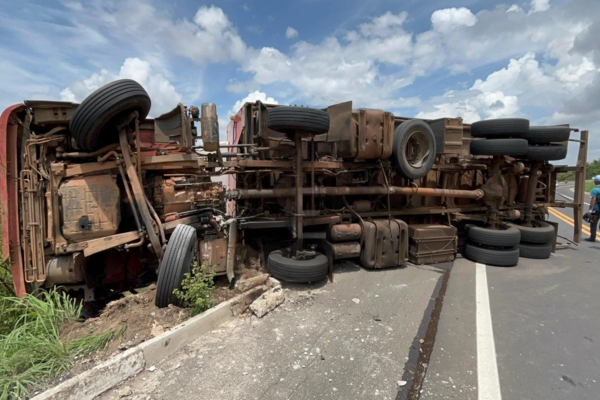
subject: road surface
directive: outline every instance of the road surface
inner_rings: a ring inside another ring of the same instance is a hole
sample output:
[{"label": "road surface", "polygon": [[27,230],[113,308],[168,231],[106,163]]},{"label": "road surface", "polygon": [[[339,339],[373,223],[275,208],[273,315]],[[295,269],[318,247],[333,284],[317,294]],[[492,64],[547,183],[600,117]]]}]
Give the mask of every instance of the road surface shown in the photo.
[{"label": "road surface", "polygon": [[[199,339],[168,359],[102,395],[100,399],[118,399],[120,391],[131,389],[133,399],[424,399],[598,399],[600,391],[600,295],[600,244],[584,242],[578,246],[564,246],[547,261],[522,259],[516,268],[500,268],[476,264],[460,257],[452,265],[418,266],[369,272],[347,262],[337,268],[334,283],[307,288],[303,286],[286,286],[287,303],[262,319],[251,317],[240,318]],[[550,219],[559,223],[559,235],[572,238],[572,215],[567,208],[551,212]],[[559,193],[572,199],[571,185],[559,185]]]}]

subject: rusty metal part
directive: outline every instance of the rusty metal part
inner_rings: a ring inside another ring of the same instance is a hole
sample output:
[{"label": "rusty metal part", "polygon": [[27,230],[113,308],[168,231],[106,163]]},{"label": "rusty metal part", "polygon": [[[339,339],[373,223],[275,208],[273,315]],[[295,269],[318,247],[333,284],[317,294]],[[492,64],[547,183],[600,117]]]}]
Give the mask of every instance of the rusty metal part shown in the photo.
[{"label": "rusty metal part", "polygon": [[[295,171],[296,177],[296,186],[295,191],[296,201],[295,205],[296,219],[295,230],[297,242],[297,249],[301,250],[303,246],[303,224],[302,219],[303,215],[303,185],[302,162],[302,137],[298,132],[295,136],[296,152],[296,167]],[[314,188],[307,189],[311,194],[314,195]]]},{"label": "rusty metal part", "polygon": [[135,203],[133,198],[129,184],[127,182],[126,176],[123,165],[119,160],[118,166],[120,175],[124,186],[129,205],[130,205],[136,226],[138,232],[142,232],[143,230],[141,225],[137,208],[135,207]]},{"label": "rusty metal part", "polygon": [[194,142],[191,130],[191,122],[186,113],[185,106],[180,103],[172,110],[159,116],[154,119],[154,138],[157,143],[168,143],[177,142],[180,150],[184,150],[194,146]]},{"label": "rusty metal part", "polygon": [[329,240],[333,242],[338,242],[355,241],[360,239],[362,235],[362,229],[359,223],[353,223],[351,224],[339,224],[331,226],[329,233]]},{"label": "rusty metal part", "polygon": [[126,170],[132,189],[133,196],[140,213],[141,218],[144,224],[153,249],[158,259],[162,258],[162,247],[159,239],[154,230],[149,210],[146,203],[143,188],[139,180],[134,166],[133,165],[129,151],[129,145],[127,141],[127,134],[126,129],[121,129],[119,136],[123,158],[125,164]]},{"label": "rusty metal part", "polygon": [[84,256],[81,252],[76,252],[69,255],[54,257],[50,258],[47,264],[47,274],[45,284],[46,287],[50,287],[61,284],[69,284],[78,283],[84,281],[84,273],[83,268],[85,264],[86,260]]},{"label": "rusty metal part", "polygon": [[456,228],[452,226],[433,224],[411,224],[409,227],[409,261],[418,265],[454,261],[456,253],[458,241]]},{"label": "rusty metal part", "polygon": [[83,251],[85,257],[88,257],[92,255],[112,248],[143,239],[143,233],[133,231],[122,233],[81,242],[72,243],[66,246],[66,252],[72,252]]},{"label": "rusty metal part", "polygon": [[141,134],[139,128],[139,121],[136,117],[135,122],[135,135],[136,157],[136,166],[138,174],[138,178],[142,183],[142,161],[141,156],[142,158],[141,149]]},{"label": "rusty metal part", "polygon": [[[460,190],[429,188],[402,187],[394,186],[387,187],[377,186],[369,187],[314,187],[315,195],[326,196],[367,195],[382,195],[388,193],[392,195],[396,194],[422,196],[480,199],[484,197],[484,191],[480,189],[470,190]],[[256,199],[265,198],[294,197],[296,195],[296,189],[233,189],[226,192],[226,198],[233,199]],[[310,195],[312,192],[312,188],[303,188],[303,195]]]},{"label": "rusty metal part", "polygon": [[579,244],[581,240],[584,194],[587,163],[588,139],[589,134],[587,130],[583,130],[580,134],[580,142],[577,163],[578,172],[576,171],[575,179],[574,206],[573,208],[574,212],[574,241]]},{"label": "rusty metal part", "polygon": [[119,144],[110,144],[102,148],[93,152],[75,152],[63,153],[59,156],[62,158],[88,158],[97,157],[116,149],[119,147]]},{"label": "rusty metal part", "polygon": [[218,237],[220,238],[224,237],[224,234],[221,228],[218,224],[216,220],[214,218],[210,218],[208,221],[208,223],[215,231]]},{"label": "rusty metal part", "polygon": [[364,240],[362,252],[360,259],[363,266],[367,268],[383,268],[399,266],[405,263],[408,259],[408,226],[404,221],[395,219],[378,219],[364,222]]},{"label": "rusty metal part", "polygon": [[527,186],[527,193],[524,212],[524,225],[526,226],[530,225],[533,218],[533,204],[535,203],[536,195],[536,191],[538,184],[538,180],[540,171],[541,163],[537,162],[533,162],[531,168],[529,178]]},{"label": "rusty metal part", "polygon": [[227,277],[230,283],[235,279],[234,273],[236,253],[237,241],[237,229],[238,221],[234,218],[229,224],[229,234],[227,248],[227,267],[226,269],[227,273]]},{"label": "rusty metal part", "polygon": [[154,208],[144,193],[144,198],[145,200],[149,210],[155,222],[156,223],[163,243],[167,243],[165,232],[164,228],[160,219]]},{"label": "rusty metal part", "polygon": [[201,106],[201,127],[203,146],[205,151],[219,151],[219,133],[218,120],[216,106],[214,103],[203,103]]},{"label": "rusty metal part", "polygon": [[61,210],[62,234],[66,239],[78,241],[92,239],[112,235],[118,232],[120,220],[120,191],[114,176],[105,174],[75,178],[65,181],[59,186],[58,191],[61,201]]},{"label": "rusty metal part", "polygon": [[20,174],[21,207],[22,217],[22,230],[23,234],[22,239],[24,262],[25,281],[30,283],[35,282],[43,282],[46,278],[46,268],[44,248],[44,241],[46,216],[44,210],[44,202],[41,183],[38,176],[35,172],[28,170],[22,170]]},{"label": "rusty metal part", "polygon": [[221,182],[217,182],[205,181],[209,178],[201,178],[193,176],[175,176],[164,178],[160,175],[151,179],[146,180],[146,187],[152,187],[152,202],[161,216],[173,213],[180,213],[200,208],[208,207],[213,208],[219,207],[222,203],[223,191],[223,187]]},{"label": "rusty metal part", "polygon": [[199,240],[198,244],[199,252],[199,259],[200,263],[205,269],[205,273],[209,274],[213,273],[216,275],[223,275],[227,273],[227,262],[228,238],[218,238],[220,239],[206,240]]},{"label": "rusty metal part", "polygon": [[372,210],[372,206],[370,201],[368,200],[355,200],[357,201],[353,201],[351,206],[354,211],[358,213],[370,212]]},{"label": "rusty metal part", "polygon": [[364,159],[388,159],[392,153],[394,126],[394,114],[380,110],[368,109],[360,109],[352,113],[352,121],[350,125],[350,130],[346,132],[345,136],[342,140],[338,142],[338,155],[345,158]]},{"label": "rusty metal part", "polygon": [[360,256],[361,252],[361,247],[360,243],[355,241],[356,242],[333,243],[331,245],[333,252],[334,259],[338,260],[343,259],[356,258]]}]

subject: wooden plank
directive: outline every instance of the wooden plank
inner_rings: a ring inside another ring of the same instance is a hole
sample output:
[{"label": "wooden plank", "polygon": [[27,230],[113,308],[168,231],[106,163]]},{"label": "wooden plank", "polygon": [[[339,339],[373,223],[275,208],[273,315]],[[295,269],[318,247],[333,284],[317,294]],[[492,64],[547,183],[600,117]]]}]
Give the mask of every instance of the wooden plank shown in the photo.
[{"label": "wooden plank", "polygon": [[134,241],[139,240],[140,236],[138,232],[132,231],[128,232],[90,240],[71,244],[67,246],[67,252],[83,251],[85,258],[89,256],[108,249]]}]

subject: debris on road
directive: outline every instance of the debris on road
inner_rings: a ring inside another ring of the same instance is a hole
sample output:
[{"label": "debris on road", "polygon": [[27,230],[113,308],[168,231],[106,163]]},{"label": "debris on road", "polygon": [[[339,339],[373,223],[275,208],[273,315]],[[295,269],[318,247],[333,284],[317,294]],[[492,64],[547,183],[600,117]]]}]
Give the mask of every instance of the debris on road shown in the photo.
[{"label": "debris on road", "polygon": [[359,304],[360,303],[360,299],[356,298],[353,298],[352,300],[355,304]]},{"label": "debris on road", "polygon": [[132,389],[130,386],[126,386],[122,388],[121,388],[118,393],[119,398],[127,397],[132,395],[133,394],[133,390]]},{"label": "debris on road", "polygon": [[267,274],[262,274],[260,275],[246,279],[237,281],[235,286],[240,292],[244,292],[264,284],[270,276]]},{"label": "debris on road", "polygon": [[250,308],[257,317],[261,318],[268,313],[276,308],[285,301],[285,296],[281,287],[275,287],[263,294],[256,300],[250,305]]}]

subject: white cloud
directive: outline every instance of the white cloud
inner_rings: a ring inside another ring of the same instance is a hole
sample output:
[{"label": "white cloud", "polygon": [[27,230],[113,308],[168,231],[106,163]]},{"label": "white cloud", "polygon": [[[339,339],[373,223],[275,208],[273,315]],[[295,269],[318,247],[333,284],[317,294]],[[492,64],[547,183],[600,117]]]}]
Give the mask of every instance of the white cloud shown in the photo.
[{"label": "white cloud", "polygon": [[508,13],[511,12],[523,12],[523,9],[519,6],[515,4],[513,4],[508,8],[506,12]]},{"label": "white cloud", "polygon": [[292,27],[288,26],[285,34],[286,38],[290,39],[298,37],[298,31]]},{"label": "white cloud", "polygon": [[94,73],[88,78],[75,82],[60,92],[60,98],[64,101],[79,102],[92,92],[102,86],[112,81],[119,79],[132,79],[141,84],[148,93],[152,102],[152,106],[150,115],[155,117],[174,108],[182,100],[182,96],[178,93],[173,85],[162,74],[153,72],[149,62],[136,58],[126,58],[118,73],[113,73],[103,68],[99,73]]},{"label": "white cloud", "polygon": [[469,9],[462,7],[458,8],[452,8],[437,10],[432,14],[431,19],[432,25],[434,30],[442,32],[447,32],[460,27],[471,27],[477,22],[477,18]]},{"label": "white cloud", "polygon": [[531,0],[529,14],[533,14],[533,13],[546,11],[551,8],[550,7],[550,0]]},{"label": "white cloud", "polygon": [[229,115],[235,115],[244,104],[249,102],[253,103],[257,101],[261,101],[262,103],[271,104],[279,104],[279,102],[272,97],[267,96],[266,93],[258,91],[251,92],[247,96],[242,99],[237,101],[229,111]]}]

